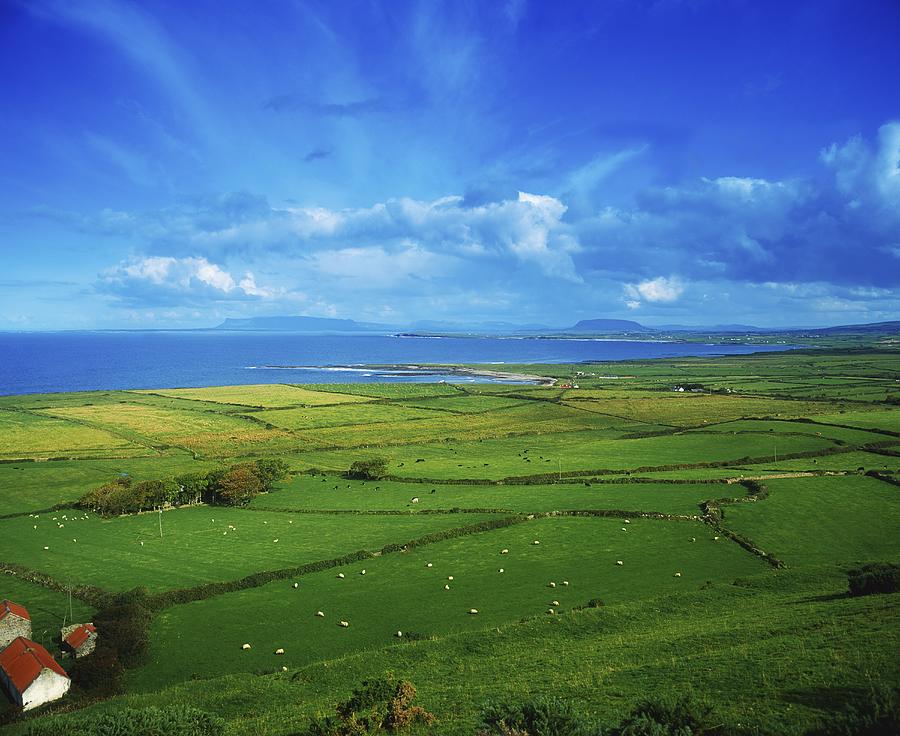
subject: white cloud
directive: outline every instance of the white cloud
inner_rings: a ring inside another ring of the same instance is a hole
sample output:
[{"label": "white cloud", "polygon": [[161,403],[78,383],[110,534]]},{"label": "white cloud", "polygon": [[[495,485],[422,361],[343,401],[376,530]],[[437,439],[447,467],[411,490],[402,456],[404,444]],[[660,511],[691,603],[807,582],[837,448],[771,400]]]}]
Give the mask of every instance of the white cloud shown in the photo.
[{"label": "white cloud", "polygon": [[223,268],[203,257],[176,258],[169,256],[149,256],[123,263],[101,275],[98,285],[99,290],[112,295],[125,302],[164,305],[206,301],[223,301],[267,298],[273,296],[273,290],[258,286],[252,272],[247,272],[239,282]]},{"label": "white cloud", "polygon": [[668,278],[661,276],[655,278],[642,281],[638,283],[628,283],[623,286],[627,298],[626,305],[629,309],[636,309],[642,301],[653,303],[671,303],[677,301],[684,292],[685,287],[681,280],[674,276]]}]

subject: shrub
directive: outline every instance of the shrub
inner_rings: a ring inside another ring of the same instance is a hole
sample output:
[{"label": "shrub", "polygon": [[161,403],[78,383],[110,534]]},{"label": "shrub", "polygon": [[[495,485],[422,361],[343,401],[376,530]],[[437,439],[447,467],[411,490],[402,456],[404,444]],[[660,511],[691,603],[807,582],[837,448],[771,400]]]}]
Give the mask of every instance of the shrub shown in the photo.
[{"label": "shrub", "polygon": [[900,565],[889,563],[873,563],[848,571],[848,580],[850,593],[854,596],[860,596],[881,593],[891,593],[900,590]]},{"label": "shrub", "polygon": [[304,732],[304,736],[361,736],[383,732],[394,733],[404,730],[414,725],[430,725],[435,719],[433,715],[420,707],[411,705],[416,695],[416,690],[412,683],[404,680],[397,682],[391,677],[364,681],[360,687],[354,690],[349,700],[336,706],[337,716],[312,721]]},{"label": "shrub", "polygon": [[841,714],[834,718],[823,736],[878,736],[900,733],[900,690],[880,684],[873,687],[858,701],[850,703]]},{"label": "shrub", "polygon": [[159,707],[154,706],[138,709],[129,708],[98,714],[81,714],[69,717],[64,720],[43,720],[33,723],[27,732],[31,736],[56,736],[64,732],[67,736],[219,736],[224,733],[225,720],[204,711],[184,705],[174,705]]},{"label": "shrub", "polygon": [[678,698],[661,698],[639,704],[622,722],[613,732],[617,736],[692,736],[715,733],[712,721],[712,707],[703,701],[698,701],[686,696]]},{"label": "shrub", "polygon": [[569,702],[558,698],[539,697],[516,704],[503,702],[491,703],[483,707],[481,712],[482,728],[481,734],[496,734],[503,736],[600,736],[601,730],[598,726],[587,721],[576,713]]}]

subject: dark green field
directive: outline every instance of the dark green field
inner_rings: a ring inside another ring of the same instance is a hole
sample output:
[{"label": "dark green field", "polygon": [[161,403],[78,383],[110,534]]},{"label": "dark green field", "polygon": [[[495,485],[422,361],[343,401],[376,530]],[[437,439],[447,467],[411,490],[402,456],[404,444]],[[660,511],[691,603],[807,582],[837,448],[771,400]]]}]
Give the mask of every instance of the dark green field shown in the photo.
[{"label": "dark green field", "polygon": [[[846,570],[870,562],[900,562],[900,353],[873,350],[802,352],[605,364],[503,367],[557,378],[559,385],[437,384],[269,385],[0,397],[0,588],[0,597],[22,602],[32,611],[36,636],[54,651],[54,635],[64,618],[89,619],[111,594],[144,586],[151,610],[145,656],[125,673],[120,694],[93,702],[79,691],[28,718],[57,719],[62,734],[71,709],[90,714],[131,706],[186,703],[225,716],[229,734],[292,734],[345,698],[364,679],[391,673],[416,683],[421,704],[436,715],[435,734],[475,734],[481,706],[488,700],[555,694],[602,722],[613,723],[650,694],[700,692],[714,702],[724,725],[769,734],[802,734],[831,720],[836,710],[872,685],[900,686],[900,601],[895,594],[849,597]],[[164,479],[261,457],[280,457],[292,468],[288,478],[244,507],[193,506],[108,519],[72,507],[85,492],[126,473],[136,480]],[[343,476],[354,461],[384,458],[387,473],[378,479],[350,480]],[[9,733],[28,733],[7,711]]]}]

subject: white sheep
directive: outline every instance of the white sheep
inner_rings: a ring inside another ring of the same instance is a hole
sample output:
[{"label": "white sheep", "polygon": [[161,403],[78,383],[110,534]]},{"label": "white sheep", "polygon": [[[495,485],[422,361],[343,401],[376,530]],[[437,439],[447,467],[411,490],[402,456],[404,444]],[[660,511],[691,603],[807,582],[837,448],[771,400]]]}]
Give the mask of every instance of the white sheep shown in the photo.
[{"label": "white sheep", "polygon": [[625,563],[621,560],[617,560],[616,563],[617,566],[623,566],[624,564]]},{"label": "white sheep", "polygon": [[471,615],[475,615],[479,613],[477,609],[472,608],[472,609],[469,610],[469,614]]},{"label": "white sheep", "polygon": [[318,617],[325,617],[325,616],[324,612],[320,611],[317,611],[315,615]]},{"label": "white sheep", "polygon": [[555,600],[551,601],[551,606],[558,607],[560,604],[558,600]]},{"label": "white sheep", "polygon": [[555,614],[555,610],[553,608],[549,608],[547,611],[548,614],[553,615]]},{"label": "white sheep", "polygon": [[244,643],[242,646],[242,650],[249,650],[251,649],[251,645],[248,643]]},{"label": "white sheep", "polygon": [[557,587],[556,586],[556,584],[554,581],[550,581],[548,584],[548,587],[553,588]]},{"label": "white sheep", "polygon": [[624,523],[626,524],[630,524],[631,523],[629,519],[624,519]]},{"label": "white sheep", "polygon": [[339,626],[345,628],[349,627],[349,622],[342,620],[339,622]]},{"label": "white sheep", "polygon": [[49,546],[44,546],[43,549],[45,550],[49,550]]},{"label": "white sheep", "polygon": [[498,571],[498,573],[503,573],[505,572],[504,568],[499,568]]},{"label": "white sheep", "polygon": [[562,580],[562,585],[565,586],[569,586],[569,581],[565,580],[563,582]]},{"label": "white sheep", "polygon": [[292,586],[294,589],[298,589],[299,588],[299,584],[298,582],[294,582]]},{"label": "white sheep", "polygon": [[714,536],[713,539],[714,541],[718,541],[719,540],[719,536]]},{"label": "white sheep", "polygon": [[277,538],[273,540],[273,543],[276,543],[280,540]]},{"label": "white sheep", "polygon": [[500,554],[504,554],[504,555],[509,553],[509,549],[505,548],[500,551]]},{"label": "white sheep", "polygon": [[274,654],[277,655],[282,655],[285,653],[283,648],[279,648],[275,650]]},{"label": "white sheep", "polygon": [[443,589],[446,590],[450,590],[450,588],[449,584],[445,584]]},{"label": "white sheep", "polygon": [[402,638],[403,634],[403,632],[399,630],[395,633],[395,637],[400,638]]},{"label": "white sheep", "polygon": [[342,579],[346,578],[345,577],[344,573],[338,573],[337,576],[337,578]]},{"label": "white sheep", "polygon": [[144,546],[144,542],[142,540],[140,543],[141,546]]},{"label": "white sheep", "polygon": [[425,564],[427,568],[431,568],[433,566],[431,562],[429,562]]},{"label": "white sheep", "polygon": [[73,543],[77,543],[77,539],[73,538]]},{"label": "white sheep", "polygon": [[281,670],[283,671],[281,672],[288,672],[288,668],[286,666],[282,666]]},{"label": "white sheep", "polygon": [[695,537],[691,537],[690,541],[693,543],[694,542],[696,542],[696,538]]},{"label": "white sheep", "polygon": [[673,576],[679,578],[682,577],[682,573],[680,572],[675,572]]},{"label": "white sheep", "polygon": [[446,578],[450,581],[453,581],[454,579],[455,578],[451,575]]},{"label": "white sheep", "polygon": [[539,545],[540,543],[540,541],[539,540],[535,540],[531,543],[534,545]]},{"label": "white sheep", "polygon": [[419,497],[414,497],[411,499],[411,503],[419,503]]},{"label": "white sheep", "polygon": [[623,527],[622,526],[621,531],[625,532],[627,531],[627,527]]},{"label": "white sheep", "polygon": [[366,569],[362,569],[360,572],[360,575],[365,575],[366,573]]}]

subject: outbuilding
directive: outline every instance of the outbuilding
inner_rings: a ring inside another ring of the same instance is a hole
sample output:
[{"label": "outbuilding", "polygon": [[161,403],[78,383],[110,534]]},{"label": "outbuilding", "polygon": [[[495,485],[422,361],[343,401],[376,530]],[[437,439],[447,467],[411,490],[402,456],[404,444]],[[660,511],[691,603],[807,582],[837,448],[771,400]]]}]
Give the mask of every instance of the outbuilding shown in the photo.
[{"label": "outbuilding", "polygon": [[0,650],[19,637],[31,638],[32,628],[30,616],[26,608],[9,600],[5,599],[0,602]]},{"label": "outbuilding", "polygon": [[95,626],[91,623],[77,624],[65,627],[61,631],[61,647],[63,652],[73,654],[76,659],[86,656],[92,653],[95,649],[98,636]]},{"label": "outbuilding", "polygon": [[0,682],[6,691],[11,701],[25,710],[31,709],[63,697],[70,688],[71,682],[65,671],[55,660],[43,646],[24,637],[18,637],[0,653]]}]

